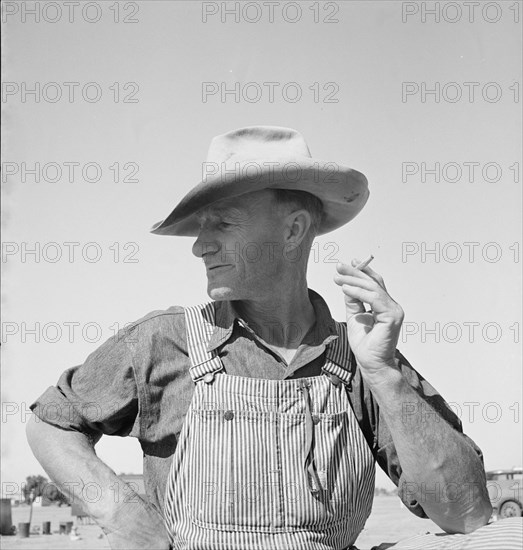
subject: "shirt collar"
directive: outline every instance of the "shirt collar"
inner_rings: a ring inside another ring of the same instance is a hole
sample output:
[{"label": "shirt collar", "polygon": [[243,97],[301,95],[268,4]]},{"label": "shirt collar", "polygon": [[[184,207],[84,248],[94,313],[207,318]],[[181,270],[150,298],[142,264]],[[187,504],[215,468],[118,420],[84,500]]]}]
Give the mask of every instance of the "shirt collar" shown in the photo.
[{"label": "shirt collar", "polygon": [[[338,335],[335,322],[325,301],[320,295],[311,289],[308,288],[309,298],[315,311],[316,321],[315,325],[311,328],[302,341],[302,344],[311,346],[326,345],[336,339]],[[227,301],[216,302],[215,329],[208,344],[207,349],[210,353],[226,342],[231,337],[236,323],[246,328],[246,324],[241,318],[235,310],[233,302]]]}]

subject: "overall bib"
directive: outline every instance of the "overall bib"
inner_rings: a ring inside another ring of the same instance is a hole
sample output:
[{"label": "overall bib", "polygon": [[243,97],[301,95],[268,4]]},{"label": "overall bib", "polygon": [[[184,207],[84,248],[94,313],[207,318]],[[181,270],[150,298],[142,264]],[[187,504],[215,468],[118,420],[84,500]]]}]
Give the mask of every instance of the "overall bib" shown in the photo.
[{"label": "overall bib", "polygon": [[338,324],[339,337],[326,347],[326,361],[320,376],[285,380],[269,380],[227,375],[216,352],[207,353],[207,344],[214,330],[214,303],[185,309],[191,377],[195,383],[195,390],[178,441],[166,487],[164,514],[173,550],[190,549],[256,550],[344,550],[354,543],[371,512],[374,490],[374,458],[352,411],[346,391],[352,377],[349,367],[349,348],[344,324]]}]

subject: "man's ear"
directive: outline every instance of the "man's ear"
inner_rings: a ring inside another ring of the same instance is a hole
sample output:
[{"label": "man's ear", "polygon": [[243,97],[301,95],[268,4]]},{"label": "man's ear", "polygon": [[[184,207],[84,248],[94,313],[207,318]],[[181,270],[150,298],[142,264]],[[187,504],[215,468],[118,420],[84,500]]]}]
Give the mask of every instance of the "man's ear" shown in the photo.
[{"label": "man's ear", "polygon": [[312,219],[310,213],[304,209],[300,209],[288,214],[285,219],[285,239],[286,243],[295,246],[299,246],[307,234],[312,223]]}]

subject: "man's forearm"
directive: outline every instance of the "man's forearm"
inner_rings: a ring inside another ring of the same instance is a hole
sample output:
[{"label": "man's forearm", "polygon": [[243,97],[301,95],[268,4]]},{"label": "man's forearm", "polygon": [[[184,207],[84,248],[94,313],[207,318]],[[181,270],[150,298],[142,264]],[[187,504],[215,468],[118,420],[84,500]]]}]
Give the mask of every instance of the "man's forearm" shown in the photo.
[{"label": "man's forearm", "polygon": [[366,380],[381,410],[392,436],[409,492],[422,506],[428,516],[447,532],[469,532],[484,525],[490,517],[491,508],[485,484],[484,470],[480,459],[472,447],[411,387],[398,369],[390,368],[376,380]]},{"label": "man's forearm", "polygon": [[77,432],[63,430],[37,420],[32,416],[27,427],[27,437],[33,453],[49,476],[71,500],[78,504],[101,526],[108,537],[112,548],[169,548],[168,538],[161,516],[152,506],[148,505],[95,454],[93,442],[85,435]]}]

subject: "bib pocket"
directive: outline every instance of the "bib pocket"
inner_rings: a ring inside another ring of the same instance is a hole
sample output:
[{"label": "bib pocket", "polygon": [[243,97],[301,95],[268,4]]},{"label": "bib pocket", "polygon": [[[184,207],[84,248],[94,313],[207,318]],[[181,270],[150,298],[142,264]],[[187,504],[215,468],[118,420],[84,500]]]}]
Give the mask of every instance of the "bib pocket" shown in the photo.
[{"label": "bib pocket", "polygon": [[[193,410],[193,428],[191,432],[192,446],[197,451],[196,464],[187,463],[187,478],[194,489],[187,492],[187,508],[193,522],[202,527],[227,531],[241,531],[274,532],[283,526],[277,450],[275,443],[275,413],[267,413],[232,410]],[[197,481],[192,480],[196,475]]]}]

